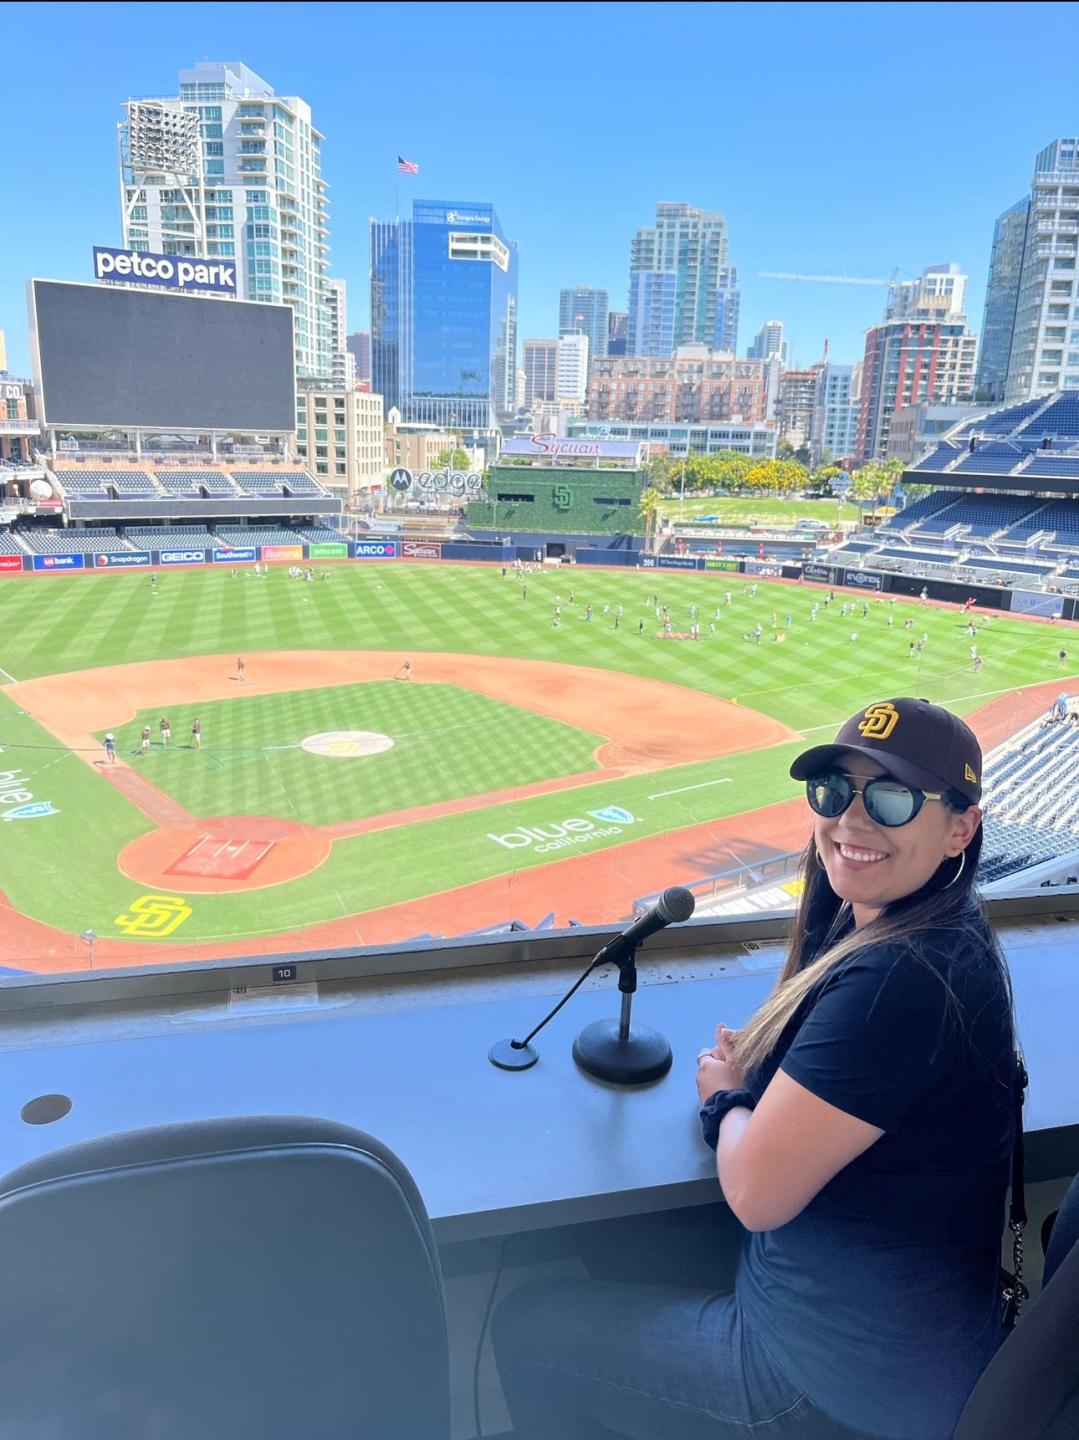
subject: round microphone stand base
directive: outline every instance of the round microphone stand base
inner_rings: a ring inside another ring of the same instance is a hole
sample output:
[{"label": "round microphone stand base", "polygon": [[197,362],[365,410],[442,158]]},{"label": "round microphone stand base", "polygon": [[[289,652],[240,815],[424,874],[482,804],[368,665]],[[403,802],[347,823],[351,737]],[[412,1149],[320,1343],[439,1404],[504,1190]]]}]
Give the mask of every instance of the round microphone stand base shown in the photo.
[{"label": "round microphone stand base", "polygon": [[526,1070],[536,1064],[539,1058],[538,1053],[530,1044],[519,1044],[507,1039],[495,1043],[489,1050],[489,1058],[492,1064],[504,1070],[514,1071]]},{"label": "round microphone stand base", "polygon": [[660,1079],[670,1070],[673,1058],[670,1046],[663,1034],[648,1028],[636,1028],[624,1038],[620,1034],[620,1022],[612,1019],[596,1021],[582,1029],[574,1042],[573,1057],[580,1068],[594,1077],[615,1084],[627,1085],[648,1083]]}]

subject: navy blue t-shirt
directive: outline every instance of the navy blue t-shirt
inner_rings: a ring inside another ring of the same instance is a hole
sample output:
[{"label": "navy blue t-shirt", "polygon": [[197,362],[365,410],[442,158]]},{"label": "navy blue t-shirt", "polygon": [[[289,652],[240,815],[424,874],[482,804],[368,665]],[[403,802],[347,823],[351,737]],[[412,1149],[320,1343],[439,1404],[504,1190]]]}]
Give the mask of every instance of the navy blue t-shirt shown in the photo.
[{"label": "navy blue t-shirt", "polygon": [[969,919],[984,938],[941,929],[907,942],[872,946],[843,963],[809,993],[769,1060],[748,1083],[758,1098],[778,1068],[825,1101],[886,1133],[831,1180],[793,1221],[773,1231],[748,1235],[739,1268],[736,1294],[749,1323],[782,1370],[825,1412],[849,1427],[891,1440],[948,1440],[974,1383],[1002,1340],[998,1272],[1014,1125],[1014,1045],[1006,990],[989,945],[988,926],[972,903]]}]

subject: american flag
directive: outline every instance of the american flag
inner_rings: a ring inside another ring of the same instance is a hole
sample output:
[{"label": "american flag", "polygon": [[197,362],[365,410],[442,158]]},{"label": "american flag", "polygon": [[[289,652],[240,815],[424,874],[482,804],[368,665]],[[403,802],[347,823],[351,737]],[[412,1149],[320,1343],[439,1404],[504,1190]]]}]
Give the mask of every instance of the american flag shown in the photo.
[{"label": "american flag", "polygon": [[410,161],[399,155],[397,158],[397,173],[418,175],[419,171],[419,167],[417,163]]}]

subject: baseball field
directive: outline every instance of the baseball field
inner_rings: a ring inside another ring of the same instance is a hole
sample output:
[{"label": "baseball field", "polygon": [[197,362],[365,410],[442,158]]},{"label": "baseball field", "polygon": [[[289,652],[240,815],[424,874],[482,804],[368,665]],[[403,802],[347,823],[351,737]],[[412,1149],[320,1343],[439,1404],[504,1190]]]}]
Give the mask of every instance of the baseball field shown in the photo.
[{"label": "baseball field", "polygon": [[201,570],[25,578],[0,584],[0,963],[23,970],[58,971],[95,967],[391,942],[427,935],[458,935],[515,919],[527,925],[609,922],[629,915],[637,897],[801,848],[808,821],[786,768],[804,736],[823,737],[855,709],[892,694],[919,693],[968,715],[991,744],[1023,727],[1079,667],[1058,660],[1075,627],[980,615],[975,670],[965,620],[955,608],[842,593],[828,606],[822,588],[722,574],[551,569],[519,575],[492,567],[393,562],[344,562],[309,583],[278,567],[261,576]]}]

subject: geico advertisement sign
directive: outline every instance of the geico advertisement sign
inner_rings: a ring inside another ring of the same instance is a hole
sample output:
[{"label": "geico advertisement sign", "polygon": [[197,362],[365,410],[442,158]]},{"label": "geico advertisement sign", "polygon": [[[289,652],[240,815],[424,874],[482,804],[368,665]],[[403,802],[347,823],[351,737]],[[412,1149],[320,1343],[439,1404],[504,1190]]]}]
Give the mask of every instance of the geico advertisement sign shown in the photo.
[{"label": "geico advertisement sign", "polygon": [[511,850],[528,848],[534,853],[547,853],[620,834],[626,826],[636,823],[636,817],[626,809],[613,805],[587,814],[593,818],[571,817],[548,825],[526,826],[499,835],[488,831],[487,838]]},{"label": "geico advertisement sign", "polygon": [[191,289],[231,295],[236,295],[235,264],[230,263],[105,247],[93,247],[94,279],[107,283],[124,283],[134,280],[159,288],[183,290]]},{"label": "geico advertisement sign", "polygon": [[359,559],[381,559],[396,558],[397,552],[397,541],[359,541],[354,544],[354,558]]},{"label": "geico advertisement sign", "polygon": [[161,565],[186,564],[205,564],[206,555],[205,550],[164,550],[158,553]]}]

